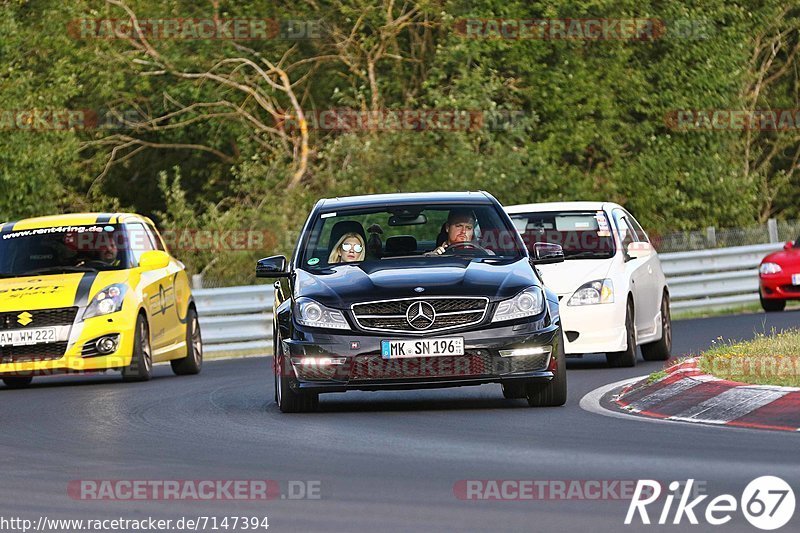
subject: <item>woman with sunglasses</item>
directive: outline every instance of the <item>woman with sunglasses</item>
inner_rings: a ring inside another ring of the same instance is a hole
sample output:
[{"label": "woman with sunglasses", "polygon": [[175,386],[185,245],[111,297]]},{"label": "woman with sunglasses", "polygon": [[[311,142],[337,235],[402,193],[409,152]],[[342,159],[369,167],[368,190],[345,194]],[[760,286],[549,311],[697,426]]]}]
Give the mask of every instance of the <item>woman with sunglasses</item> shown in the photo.
[{"label": "woman with sunglasses", "polygon": [[360,234],[351,232],[343,234],[332,250],[328,262],[330,264],[345,262],[363,261],[365,257],[365,244],[363,239]]}]

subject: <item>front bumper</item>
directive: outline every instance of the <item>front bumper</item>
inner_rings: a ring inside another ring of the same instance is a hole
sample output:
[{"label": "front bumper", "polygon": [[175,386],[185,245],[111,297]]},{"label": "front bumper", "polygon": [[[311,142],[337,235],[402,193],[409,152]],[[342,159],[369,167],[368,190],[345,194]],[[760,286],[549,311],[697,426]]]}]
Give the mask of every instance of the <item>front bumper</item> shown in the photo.
[{"label": "front bumper", "polygon": [[566,295],[559,308],[562,323],[565,334],[565,349],[566,355],[614,352],[625,350],[627,346],[627,340],[625,323],[626,317],[626,300],[616,301],[611,303],[577,306],[566,305]]},{"label": "front bumper", "polygon": [[778,274],[761,275],[759,279],[760,283],[760,294],[763,299],[768,300],[779,300],[800,299],[800,286],[792,284],[792,274],[787,272],[782,272]]},{"label": "front bumper", "polygon": [[[553,378],[560,334],[558,325],[544,326],[543,320],[529,323],[489,328],[478,331],[459,332],[436,335],[429,338],[464,337],[464,356],[440,356],[387,359],[381,357],[381,340],[400,339],[419,340],[420,337],[406,337],[389,334],[367,336],[358,332],[348,332],[332,334],[304,334],[304,340],[283,340],[281,353],[275,361],[275,373],[284,372],[292,389],[318,392],[343,392],[349,390],[380,390],[434,388],[508,382],[520,380],[537,380],[548,381]],[[542,353],[501,357],[500,350],[542,347]]]},{"label": "front bumper", "polygon": [[[60,326],[68,329],[68,339],[57,342],[10,349],[0,348],[0,376],[37,376],[68,373],[93,372],[119,369],[129,365],[132,359],[136,315],[122,311],[85,320],[80,320],[84,310],[80,308],[73,324],[69,326]],[[100,355],[91,349],[96,339],[108,335],[117,335],[117,349],[108,355]]]}]

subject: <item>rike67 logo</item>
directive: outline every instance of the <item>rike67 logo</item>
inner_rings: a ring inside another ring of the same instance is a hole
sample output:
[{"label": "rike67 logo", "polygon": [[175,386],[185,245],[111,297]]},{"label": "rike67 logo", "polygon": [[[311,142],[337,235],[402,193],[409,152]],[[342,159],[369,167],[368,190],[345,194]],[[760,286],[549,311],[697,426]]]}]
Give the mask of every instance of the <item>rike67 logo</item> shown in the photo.
[{"label": "rike67 logo", "polygon": [[[730,522],[734,514],[740,510],[748,522],[755,527],[762,530],[775,530],[787,524],[792,518],[795,508],[795,496],[791,486],[782,479],[774,476],[762,476],[751,481],[745,488],[739,500],[729,494],[722,494],[706,502],[707,495],[697,495],[691,499],[694,480],[689,478],[685,484],[675,481],[671,482],[668,487],[671,493],[666,496],[655,523],[661,525],[672,524],[676,525],[681,524],[684,518],[692,525],[699,524],[698,516],[705,519],[705,523],[716,526]],[[639,480],[624,522],[627,526],[637,521],[637,515],[642,524],[651,524],[651,517],[648,511],[658,511],[657,505],[652,505],[661,497],[662,484],[654,480]],[[673,503],[677,498],[678,502],[673,512]],[[705,502],[705,509],[702,513],[703,506]]]}]

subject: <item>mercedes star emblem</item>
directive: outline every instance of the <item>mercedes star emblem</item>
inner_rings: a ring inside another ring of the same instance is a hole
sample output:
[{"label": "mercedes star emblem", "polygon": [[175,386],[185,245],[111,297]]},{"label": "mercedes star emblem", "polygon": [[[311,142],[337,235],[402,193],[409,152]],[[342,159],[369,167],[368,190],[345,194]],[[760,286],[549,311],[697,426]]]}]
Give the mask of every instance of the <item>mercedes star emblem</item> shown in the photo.
[{"label": "mercedes star emblem", "polygon": [[407,310],[406,314],[407,322],[414,328],[420,330],[426,329],[432,326],[435,320],[436,315],[434,307],[426,301],[412,303]]}]

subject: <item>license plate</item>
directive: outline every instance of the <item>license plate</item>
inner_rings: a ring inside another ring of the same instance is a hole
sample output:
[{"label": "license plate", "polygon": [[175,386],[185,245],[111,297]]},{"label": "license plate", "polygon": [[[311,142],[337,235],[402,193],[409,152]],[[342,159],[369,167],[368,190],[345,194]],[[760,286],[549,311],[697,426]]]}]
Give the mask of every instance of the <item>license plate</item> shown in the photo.
[{"label": "license plate", "polygon": [[792,277],[792,284],[796,286],[800,285],[800,273],[798,274],[793,274]]},{"label": "license plate", "polygon": [[464,355],[464,339],[460,337],[453,338],[426,339],[412,340],[381,340],[382,358],[389,359],[415,357],[444,356]]},{"label": "license plate", "polygon": [[54,327],[49,327],[45,328],[36,328],[16,330],[0,331],[0,346],[15,346],[32,345],[40,343],[52,343],[57,341],[57,329]]}]

